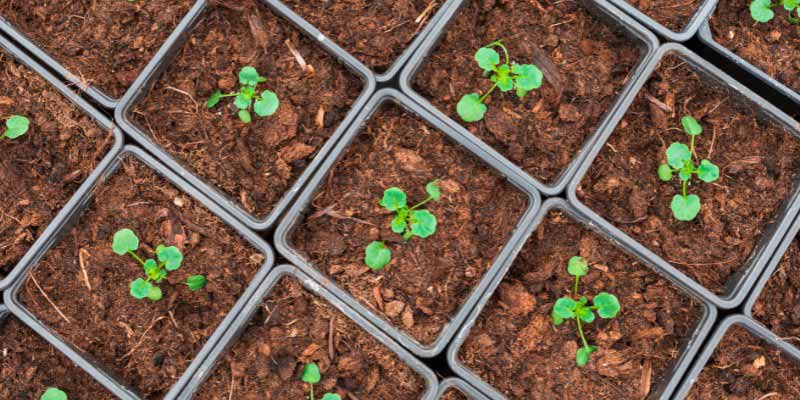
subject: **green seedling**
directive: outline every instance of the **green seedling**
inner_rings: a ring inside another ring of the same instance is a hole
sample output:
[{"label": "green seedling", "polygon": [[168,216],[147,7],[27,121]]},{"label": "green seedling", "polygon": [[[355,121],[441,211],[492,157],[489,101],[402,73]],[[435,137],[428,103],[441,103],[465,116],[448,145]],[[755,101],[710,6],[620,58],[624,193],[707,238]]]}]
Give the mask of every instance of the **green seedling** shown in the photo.
[{"label": "green seedling", "polygon": [[13,115],[6,120],[6,129],[4,133],[0,136],[0,140],[6,138],[12,140],[24,135],[29,129],[30,124],[30,120],[26,117],[18,115]]},{"label": "green seedling", "polygon": [[[512,63],[507,49],[500,39],[478,50],[475,55],[478,65],[484,72],[484,77],[489,77],[494,84],[491,88],[482,95],[475,93],[464,95],[457,105],[457,112],[464,122],[470,123],[482,120],[487,110],[485,102],[495,89],[499,89],[503,92],[508,92],[516,88],[516,94],[521,100],[530,91],[540,88],[543,80],[543,73],[536,65]],[[500,55],[494,48],[500,48],[504,54],[504,63],[501,63]]]},{"label": "green seedling", "polygon": [[[421,238],[427,238],[435,233],[437,225],[437,219],[432,213],[420,207],[431,201],[437,201],[441,196],[441,191],[435,180],[426,185],[427,198],[412,207],[408,207],[406,193],[400,188],[392,187],[385,190],[384,195],[379,204],[387,210],[395,213],[391,226],[392,231],[402,235],[403,239],[407,241],[413,236],[417,236]],[[383,269],[391,260],[391,251],[385,245],[384,241],[374,241],[367,246],[365,253],[365,263],[373,270]]]},{"label": "green seedling", "polygon": [[[309,389],[310,393],[309,398],[311,400],[315,400],[314,391],[314,385],[320,382],[321,376],[319,368],[317,364],[313,363],[305,364],[301,377],[302,381],[309,384]],[[323,395],[322,400],[341,400],[341,397],[337,394],[331,393],[327,393]]]},{"label": "green seedling", "polygon": [[[770,21],[774,18],[775,14],[772,9],[782,5],[784,9],[788,12],[787,17],[790,23],[795,24],[800,23],[800,0],[778,0],[774,3],[770,0],[753,0],[751,3],[749,8],[752,19],[758,22],[765,23]],[[793,16],[792,13],[798,14],[798,17]]]},{"label": "green seedling", "polygon": [[592,323],[595,319],[595,310],[601,318],[607,319],[614,318],[620,310],[619,300],[614,295],[602,292],[593,297],[592,305],[588,305],[588,299],[581,295],[577,301],[572,297],[577,297],[580,278],[588,273],[589,269],[587,260],[580,256],[574,256],[569,260],[567,270],[569,274],[575,276],[572,296],[565,296],[557,300],[553,307],[552,314],[553,323],[558,327],[568,319],[575,319],[578,333],[582,343],[582,347],[578,349],[576,356],[576,362],[578,366],[585,366],[588,362],[591,354],[597,350],[596,346],[589,345],[583,330],[583,323]]},{"label": "green seedling", "polygon": [[257,89],[258,84],[266,81],[265,77],[260,76],[256,69],[250,66],[244,66],[239,73],[239,80],[241,87],[239,91],[226,94],[223,94],[219,91],[214,92],[207,102],[207,108],[211,109],[219,103],[222,98],[231,97],[235,97],[234,104],[239,110],[238,116],[243,123],[251,123],[250,107],[258,116],[265,117],[273,115],[277,110],[279,106],[279,100],[276,94],[269,90],[265,90],[258,94]]},{"label": "green seedling", "polygon": [[48,387],[45,392],[41,395],[40,400],[68,400],[68,397],[66,393],[60,389],[53,387]]},{"label": "green seedling", "polygon": [[[119,231],[114,234],[112,247],[115,254],[123,256],[128,254],[141,264],[144,269],[146,278],[138,278],[130,284],[130,295],[139,300],[147,298],[153,301],[162,300],[162,290],[152,282],[159,283],[167,277],[168,271],[174,271],[180,268],[184,257],[177,247],[159,244],[156,248],[156,254],[158,261],[154,259],[143,260],[136,252],[139,247],[139,239],[132,230],[126,228]],[[191,275],[184,283],[192,292],[204,288],[207,282],[204,275]]]},{"label": "green seedling", "polygon": [[681,120],[685,133],[690,136],[690,146],[677,142],[672,143],[666,151],[667,163],[659,166],[658,171],[659,179],[665,182],[673,180],[673,176],[677,171],[682,187],[682,193],[674,196],[670,205],[674,218],[681,221],[691,221],[696,217],[702,207],[699,196],[692,194],[687,194],[687,188],[693,175],[697,175],[700,180],[707,183],[715,182],[719,177],[719,168],[709,160],[703,159],[697,166],[695,150],[695,140],[702,132],[702,128],[695,118],[685,115]]}]

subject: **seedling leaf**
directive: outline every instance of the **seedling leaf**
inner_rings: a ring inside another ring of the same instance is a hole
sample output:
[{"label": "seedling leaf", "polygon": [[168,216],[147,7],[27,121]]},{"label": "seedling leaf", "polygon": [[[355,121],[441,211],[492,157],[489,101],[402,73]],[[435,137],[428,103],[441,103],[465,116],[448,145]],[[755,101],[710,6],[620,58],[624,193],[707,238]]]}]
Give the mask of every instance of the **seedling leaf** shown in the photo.
[{"label": "seedling leaf", "polygon": [[702,127],[694,117],[690,116],[684,116],[681,120],[683,128],[686,133],[691,136],[696,136],[702,134]]},{"label": "seedling leaf", "polygon": [[119,231],[114,234],[112,248],[115,254],[120,255],[125,255],[129,251],[136,251],[139,246],[139,240],[132,230],[126,228]]},{"label": "seedling leaf", "polygon": [[426,191],[430,197],[432,201],[438,201],[441,196],[441,192],[439,187],[436,182],[437,181],[430,181],[426,186]]},{"label": "seedling leaf", "polygon": [[147,277],[156,282],[160,282],[164,278],[166,277],[166,271],[159,267],[158,263],[153,259],[147,259],[144,264],[145,273]]},{"label": "seedling leaf", "polygon": [[584,276],[588,273],[588,264],[587,260],[583,257],[579,256],[574,256],[569,259],[567,269],[569,274],[573,276],[579,277]]},{"label": "seedling leaf", "polygon": [[698,178],[705,182],[710,183],[716,181],[719,177],[719,168],[714,164],[708,160],[704,159],[701,163],[697,170]]},{"label": "seedling leaf", "polygon": [[697,195],[691,194],[684,197],[680,194],[676,194],[673,198],[670,206],[674,216],[677,220],[684,221],[690,221],[694,219],[700,211],[701,207],[700,199]]},{"label": "seedling leaf", "polygon": [[404,191],[396,187],[392,187],[385,190],[383,198],[379,204],[385,208],[389,211],[396,211],[406,206],[407,202],[407,197]]},{"label": "seedling leaf", "polygon": [[435,216],[427,210],[411,210],[411,231],[413,234],[422,238],[426,238],[435,233],[437,225],[437,221]]},{"label": "seedling leaf", "polygon": [[245,123],[250,123],[251,121],[251,117],[250,113],[246,110],[240,110],[238,113],[238,115],[241,121]]},{"label": "seedling leaf", "polygon": [[764,23],[768,22],[774,18],[774,13],[771,7],[771,0],[753,0],[749,6],[751,17],[758,22]]},{"label": "seedling leaf", "polygon": [[67,394],[60,389],[52,387],[48,387],[45,392],[41,395],[40,400],[68,400]]},{"label": "seedling leaf", "polygon": [[259,83],[260,76],[255,68],[251,66],[246,66],[241,69],[239,76],[239,80],[241,85],[255,86]]},{"label": "seedling leaf", "polygon": [[504,92],[508,92],[514,88],[514,81],[511,76],[511,70],[508,65],[504,64],[497,68],[496,72],[491,78],[492,81],[497,83],[497,87]]},{"label": "seedling leaf", "polygon": [[682,143],[674,142],[669,147],[666,152],[667,160],[668,163],[672,168],[679,169],[683,168],[685,163],[691,160],[691,153],[688,146]]},{"label": "seedling leaf", "polygon": [[14,115],[6,120],[6,126],[5,137],[11,139],[15,139],[23,135],[28,131],[30,124],[29,118],[22,116],[18,115]]},{"label": "seedling leaf", "polygon": [[605,319],[612,318],[616,316],[620,309],[620,305],[618,299],[613,295],[605,292],[601,292],[593,298],[593,303],[596,308],[597,306],[597,312],[600,317]]},{"label": "seedling leaf", "polygon": [[658,169],[658,173],[659,179],[666,182],[666,181],[670,181],[673,177],[673,172],[669,165],[665,164],[661,164]]},{"label": "seedling leaf", "polygon": [[482,120],[487,110],[487,106],[481,101],[481,97],[476,93],[474,93],[463,96],[457,105],[457,111],[460,117],[466,122],[476,122]]},{"label": "seedling leaf", "polygon": [[195,291],[203,288],[207,285],[207,280],[205,276],[201,275],[193,275],[187,278],[186,284],[191,291]]},{"label": "seedling leaf", "polygon": [[322,400],[341,400],[341,397],[337,394],[330,393],[326,393],[322,398]]},{"label": "seedling leaf", "polygon": [[512,72],[516,75],[516,85],[518,89],[522,89],[527,92],[541,87],[543,79],[543,73],[536,65],[530,64],[514,64],[512,67]]},{"label": "seedling leaf", "polygon": [[384,268],[391,260],[391,251],[385,246],[384,242],[374,241],[368,245],[365,251],[365,264],[370,268],[374,270],[379,270]]},{"label": "seedling leaf", "polygon": [[156,251],[157,256],[160,262],[165,263],[165,268],[169,271],[173,271],[179,269],[183,260],[183,255],[177,247],[173,246],[166,247],[162,245],[158,245]]},{"label": "seedling leaf", "polygon": [[498,52],[492,48],[484,47],[478,50],[475,55],[475,58],[480,68],[487,72],[492,72],[500,62],[500,56]]},{"label": "seedling leaf", "polygon": [[574,311],[577,305],[577,304],[573,299],[566,297],[562,297],[557,300],[553,307],[552,314],[554,317],[558,317],[562,319],[570,319],[575,317]]},{"label": "seedling leaf", "polygon": [[218,104],[222,98],[222,94],[221,91],[217,90],[210,97],[207,103],[207,108],[211,109],[212,108]]},{"label": "seedling leaf", "polygon": [[248,96],[243,93],[240,93],[240,94],[236,96],[234,100],[234,104],[238,109],[243,110],[247,110],[250,106],[252,102],[252,98]]},{"label": "seedling leaf", "polygon": [[576,314],[578,318],[587,323],[592,323],[595,319],[595,314],[588,308],[586,308],[580,307]]},{"label": "seedling leaf", "polygon": [[317,383],[321,380],[321,376],[319,368],[317,364],[313,363],[308,363],[304,365],[304,369],[302,373],[301,380],[306,383],[312,384],[312,385]]},{"label": "seedling leaf", "polygon": [[158,301],[162,299],[162,292],[160,288],[154,285],[151,285],[149,292],[147,295],[147,298],[153,301]]},{"label": "seedling leaf", "polygon": [[135,298],[140,300],[146,298],[149,294],[153,285],[141,278],[137,278],[137,279],[130,283],[130,292],[131,296]]},{"label": "seedling leaf", "polygon": [[261,95],[261,99],[257,100],[254,104],[254,110],[256,114],[262,117],[272,116],[277,110],[279,106],[279,100],[277,96],[274,92],[268,90],[264,90]]},{"label": "seedling leaf", "polygon": [[598,348],[594,346],[590,346],[588,347],[582,347],[578,349],[576,356],[576,362],[578,366],[585,366],[589,361],[591,353],[595,352]]}]

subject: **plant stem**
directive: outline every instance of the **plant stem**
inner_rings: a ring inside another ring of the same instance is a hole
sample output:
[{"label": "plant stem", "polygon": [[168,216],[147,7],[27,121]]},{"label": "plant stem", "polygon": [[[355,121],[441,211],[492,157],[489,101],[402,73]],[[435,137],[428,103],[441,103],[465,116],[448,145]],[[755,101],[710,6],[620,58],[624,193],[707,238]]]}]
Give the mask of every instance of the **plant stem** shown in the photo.
[{"label": "plant stem", "polygon": [[128,253],[135,259],[143,266],[145,265],[145,263],[137,254],[130,250],[128,250]]},{"label": "plant stem", "polygon": [[578,289],[579,281],[580,277],[578,276],[575,277],[574,291],[574,295],[577,295],[578,293]]},{"label": "plant stem", "polygon": [[498,82],[495,82],[493,86],[482,96],[481,96],[479,100],[482,104],[488,96],[497,88],[498,84]]},{"label": "plant stem", "polygon": [[690,152],[693,158],[695,158],[695,162],[696,161],[695,146],[695,137],[693,134],[691,137],[690,148]]},{"label": "plant stem", "polygon": [[687,196],[687,180],[682,180],[682,194],[683,198],[686,198]]},{"label": "plant stem", "polygon": [[506,47],[503,45],[502,40],[497,40],[489,45],[489,47],[498,47],[502,49],[504,53],[505,59],[506,60],[505,64],[510,64],[510,57]]},{"label": "plant stem", "polygon": [[419,207],[427,203],[433,199],[433,198],[429,196],[429,197],[409,209],[409,211],[414,210]]},{"label": "plant stem", "polygon": [[579,335],[584,346],[587,350],[590,348],[586,339],[583,332],[581,321],[579,317],[575,318],[577,325]]},{"label": "plant stem", "polygon": [[310,400],[314,400],[315,399],[314,394],[314,388],[313,384],[309,384],[310,386]]}]

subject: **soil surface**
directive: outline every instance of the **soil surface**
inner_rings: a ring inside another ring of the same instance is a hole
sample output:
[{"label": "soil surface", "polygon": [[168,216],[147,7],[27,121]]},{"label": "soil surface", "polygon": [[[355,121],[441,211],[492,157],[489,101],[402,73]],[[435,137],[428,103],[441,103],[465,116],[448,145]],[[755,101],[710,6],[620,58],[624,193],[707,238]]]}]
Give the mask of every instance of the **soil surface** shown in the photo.
[{"label": "soil surface", "polygon": [[668,0],[664,1],[644,0],[625,0],[630,4],[644,13],[649,17],[667,28],[675,32],[681,32],[687,27],[692,17],[698,10],[702,3],[702,0],[692,0],[688,1],[682,0]]},{"label": "soil surface", "polygon": [[[543,399],[641,399],[667,377],[671,364],[680,354],[681,348],[690,338],[702,314],[700,304],[683,295],[675,287],[637,260],[618,249],[613,244],[559,211],[552,211],[532,235],[495,293],[484,309],[457,356],[467,367],[510,399],[527,399],[533,392]],[[581,342],[573,319],[558,327],[554,326],[551,317],[552,307],[558,298],[571,295],[575,278],[567,273],[567,261],[576,254],[585,257],[590,263],[589,273],[580,280],[579,293],[590,298],[603,291],[616,295],[621,303],[620,313],[613,319],[597,319],[583,328],[589,343],[599,348],[585,367],[576,367],[575,356]],[[534,365],[546,365],[548,368],[530,368]]]},{"label": "soil surface", "polygon": [[[762,238],[767,226],[779,216],[777,211],[791,193],[796,174],[800,167],[800,142],[776,123],[757,118],[753,106],[736,104],[734,98],[717,87],[703,82],[694,70],[675,56],[667,56],[641,91],[580,185],[577,194],[589,207],[679,269],[711,290],[722,293],[729,278],[742,267]],[[657,175],[658,166],[666,161],[664,153],[670,144],[677,141],[689,145],[689,136],[682,131],[680,118],[687,115],[695,116],[704,130],[696,140],[696,159],[709,159],[720,168],[720,178],[710,185],[694,177],[687,193],[700,196],[702,207],[696,219],[690,222],[680,222],[673,217],[670,205],[673,196],[681,193],[681,185],[677,176],[670,182],[661,182]]]},{"label": "soil surface", "polygon": [[445,0],[401,0],[385,1],[363,0],[288,0],[284,3],[326,35],[334,42],[350,53],[364,64],[378,73],[386,72],[408,47],[417,35],[438,11]]},{"label": "soil surface", "polygon": [[460,391],[456,389],[450,389],[442,395],[439,399],[444,400],[469,400],[469,398]]},{"label": "soil surface", "polygon": [[195,398],[213,400],[228,398],[247,400],[277,399],[306,399],[309,394],[309,386],[300,379],[306,363],[317,363],[323,379],[313,387],[317,400],[326,392],[337,393],[345,400],[349,393],[359,399],[419,399],[425,390],[424,381],[394,353],[323,299],[305,290],[296,279],[286,277],[281,279],[254,316],[251,325],[220,362],[214,373],[200,388]]},{"label": "soil surface", "polygon": [[[431,344],[481,279],[511,235],[527,204],[527,198],[502,177],[462,148],[412,114],[395,105],[387,105],[375,113],[328,176],[313,201],[309,213],[299,223],[292,235],[292,244],[307,256],[315,266],[368,307],[424,345]],[[385,189],[395,186],[406,191],[410,206],[426,199],[425,184],[438,178],[443,197],[438,201],[428,203],[423,207],[436,216],[438,223],[435,234],[427,239],[414,237],[406,242],[390,229],[392,215],[378,204]],[[373,273],[364,263],[365,247],[375,240],[383,240],[392,253],[392,261],[383,271]]]},{"label": "soil surface", "polygon": [[[151,138],[201,177],[222,190],[244,209],[259,219],[267,216],[343,120],[362,87],[361,81],[322,49],[264,7],[250,0],[242,2],[226,2],[210,6],[180,53],[144,101],[135,107],[133,118]],[[223,99],[215,108],[208,110],[205,105],[211,94],[217,90],[227,93],[239,90],[238,75],[241,68],[250,65],[268,80],[258,86],[258,90],[273,90],[279,98],[281,104],[274,116],[263,118],[252,113],[253,120],[249,125],[240,121],[232,99]],[[305,71],[292,54],[293,49],[307,66]]]},{"label": "soil surface", "polygon": [[[579,2],[510,0],[501,2],[489,1],[473,1],[464,7],[444,36],[441,45],[428,57],[414,83],[415,90],[452,118],[534,177],[552,184],[580,149],[588,136],[595,131],[639,60],[640,51],[635,42],[615,32],[605,23],[588,12]],[[521,100],[513,92],[503,93],[497,90],[490,96],[486,115],[481,122],[465,124],[456,112],[456,105],[462,96],[471,93],[484,93],[492,84],[475,62],[474,55],[477,49],[501,38],[509,51],[512,61],[522,64],[535,63],[544,73],[544,84]]]},{"label": "soil surface", "polygon": [[115,143],[113,132],[103,130],[87,115],[31,70],[14,61],[9,55],[0,52],[0,114],[5,119],[15,114],[27,116],[31,123],[29,131],[25,135],[13,140],[0,139],[0,197],[5,200],[0,216],[0,277],[9,273],[55,216],[60,211]]},{"label": "soil surface", "polygon": [[795,91],[800,93],[800,55],[797,50],[797,43],[800,43],[800,26],[791,24],[787,19],[788,12],[781,7],[774,8],[775,16],[769,23],[756,23],[750,15],[748,3],[731,0],[721,0],[710,20],[710,24],[714,40]]},{"label": "soil surface", "polygon": [[[177,380],[246,288],[264,260],[264,256],[198,202],[180,191],[136,159],[129,156],[115,174],[98,188],[86,211],[76,223],[36,266],[20,291],[20,299],[32,313],[66,340],[94,357],[107,369],[120,376],[122,382],[136,389],[147,399],[160,398]],[[130,256],[118,256],[112,252],[112,238],[115,232],[127,227],[137,234],[141,242],[138,254],[143,258],[154,258],[154,248],[159,244],[178,246],[184,255],[182,268],[169,272],[167,279],[158,284],[163,293],[163,299],[157,302],[134,299],[129,293],[130,282],[144,275],[142,267]],[[187,277],[198,274],[205,275],[209,282],[204,289],[192,293],[184,283]]]},{"label": "soil surface", "polygon": [[752,309],[753,316],[781,337],[795,337],[800,336],[800,301],[800,241],[796,238],[787,250],[779,266],[768,281],[767,284]]},{"label": "soil surface", "polygon": [[103,91],[106,95],[116,98],[121,97],[194,4],[194,0],[151,0],[143,1],[93,0],[54,1],[44,0],[0,0],[0,10],[3,16],[80,80]]},{"label": "soil surface", "polygon": [[0,324],[0,347],[2,351],[0,358],[0,397],[9,400],[25,400],[38,399],[48,387],[57,387],[66,392],[71,399],[82,400],[110,400],[116,398],[87,374],[33,331],[11,316]]},{"label": "soil surface", "polygon": [[781,352],[739,326],[733,326],[727,333],[706,365],[686,398],[688,400],[715,400],[719,399],[736,400],[767,399],[786,400],[800,398],[800,365]]}]

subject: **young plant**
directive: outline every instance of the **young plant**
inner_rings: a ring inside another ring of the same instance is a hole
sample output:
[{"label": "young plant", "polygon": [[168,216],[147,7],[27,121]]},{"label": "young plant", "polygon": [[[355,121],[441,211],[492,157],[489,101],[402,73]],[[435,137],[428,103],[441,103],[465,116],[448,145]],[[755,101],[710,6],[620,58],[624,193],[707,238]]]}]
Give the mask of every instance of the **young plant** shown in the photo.
[{"label": "young plant", "polygon": [[23,116],[17,115],[13,115],[6,120],[6,129],[2,135],[0,135],[0,141],[4,138],[11,140],[15,139],[25,134],[29,130],[30,122],[28,118]]},{"label": "young plant", "polygon": [[[315,400],[314,391],[314,385],[321,381],[321,376],[319,368],[317,364],[313,363],[305,364],[303,372],[301,377],[302,381],[309,384],[309,389],[310,393],[309,400]],[[331,393],[327,393],[323,395],[322,400],[341,400],[341,397],[337,394]]]},{"label": "young plant", "polygon": [[[751,3],[749,8],[752,19],[758,22],[765,23],[771,21],[774,17],[774,11],[771,9],[782,5],[784,9],[788,12],[787,17],[790,23],[795,24],[800,23],[800,0],[778,0],[774,3],[770,0],[753,0]],[[791,13],[796,13],[799,17],[794,17]]]},{"label": "young plant", "polygon": [[251,123],[251,115],[249,111],[252,105],[253,110],[258,116],[265,117],[273,115],[279,107],[279,100],[276,94],[269,90],[265,90],[258,94],[257,89],[258,84],[266,81],[265,77],[260,76],[256,69],[251,66],[244,66],[239,73],[239,80],[241,87],[238,92],[223,94],[219,91],[214,92],[207,102],[207,108],[211,109],[219,103],[222,98],[231,97],[235,96],[234,103],[239,110],[238,116],[243,123]]},{"label": "young plant", "polygon": [[596,346],[589,345],[583,330],[583,323],[592,323],[595,319],[595,310],[601,318],[607,319],[614,318],[620,310],[619,300],[614,295],[602,292],[593,297],[592,305],[588,305],[588,299],[581,295],[577,301],[572,298],[578,296],[578,290],[580,278],[588,273],[588,263],[586,259],[580,256],[574,256],[569,260],[567,269],[569,274],[575,276],[572,296],[565,296],[557,300],[552,311],[552,318],[555,325],[560,326],[566,319],[575,319],[578,333],[582,343],[582,347],[578,349],[576,356],[576,362],[578,366],[585,366],[588,362],[591,354],[597,350]]},{"label": "young plant", "polygon": [[41,395],[40,400],[68,400],[68,397],[66,393],[60,389],[53,387],[48,387],[45,392]]},{"label": "young plant", "polygon": [[[536,65],[512,63],[507,49],[500,39],[478,50],[475,55],[475,59],[484,72],[484,76],[489,77],[494,83],[492,87],[481,96],[477,93],[468,94],[463,96],[457,105],[457,112],[464,122],[470,123],[482,120],[487,110],[485,101],[495,89],[499,88],[503,92],[508,92],[516,88],[516,94],[521,100],[530,91],[540,88],[543,78],[543,73]],[[493,48],[500,48],[504,54],[504,63],[501,63],[500,54]]]},{"label": "young plant", "polygon": [[[427,198],[411,207],[407,206],[407,194],[399,188],[393,187],[386,189],[383,197],[379,204],[389,211],[395,213],[391,226],[392,231],[402,235],[403,239],[407,241],[413,236],[426,238],[434,234],[437,226],[437,218],[426,209],[417,209],[430,201],[437,201],[441,196],[440,188],[434,180],[426,185]],[[380,270],[391,261],[391,251],[385,245],[384,241],[374,241],[367,246],[365,253],[365,262],[372,270]]]},{"label": "young plant", "polygon": [[[114,234],[112,247],[115,254],[123,256],[128,254],[141,264],[144,269],[146,278],[138,278],[130,284],[130,296],[140,300],[146,298],[156,302],[162,298],[162,290],[151,282],[160,283],[167,275],[168,271],[174,271],[180,268],[183,260],[183,255],[177,247],[173,246],[168,247],[160,244],[156,247],[156,254],[158,261],[151,259],[144,260],[135,253],[139,247],[139,239],[132,230],[126,228],[119,231]],[[185,283],[192,292],[201,289],[208,283],[204,275],[193,275],[188,277]]]},{"label": "young plant", "polygon": [[719,177],[719,168],[707,159],[703,159],[698,166],[695,162],[695,138],[702,133],[702,128],[695,118],[686,115],[681,120],[685,133],[690,136],[690,146],[677,142],[672,143],[666,151],[667,163],[659,166],[658,173],[660,180],[667,182],[672,180],[673,174],[677,172],[682,186],[682,193],[674,196],[670,205],[674,218],[681,221],[691,221],[696,217],[702,207],[699,196],[692,194],[687,194],[687,187],[693,175],[697,175],[700,180],[707,183],[715,182]]}]

